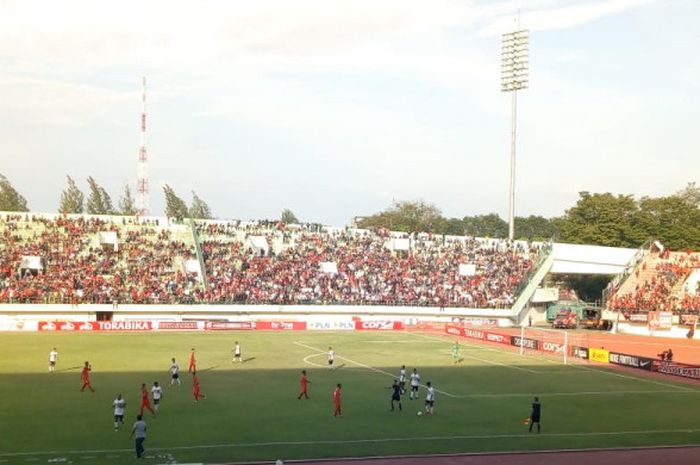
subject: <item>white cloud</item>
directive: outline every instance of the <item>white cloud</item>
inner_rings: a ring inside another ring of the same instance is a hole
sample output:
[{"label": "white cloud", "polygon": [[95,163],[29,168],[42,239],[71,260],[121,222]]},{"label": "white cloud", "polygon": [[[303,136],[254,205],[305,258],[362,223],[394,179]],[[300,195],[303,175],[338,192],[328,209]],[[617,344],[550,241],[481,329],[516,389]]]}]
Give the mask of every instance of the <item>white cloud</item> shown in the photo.
[{"label": "white cloud", "polygon": [[[520,17],[520,28],[529,29],[533,31],[570,28],[597,20],[603,17],[635,9],[654,3],[655,0],[604,0],[588,3],[583,3],[566,6],[555,6],[550,8],[524,9]],[[481,36],[487,36],[498,35],[512,31],[515,27],[514,18],[518,10],[515,8],[504,11],[504,14],[491,20],[487,25],[482,27],[477,34]]]}]

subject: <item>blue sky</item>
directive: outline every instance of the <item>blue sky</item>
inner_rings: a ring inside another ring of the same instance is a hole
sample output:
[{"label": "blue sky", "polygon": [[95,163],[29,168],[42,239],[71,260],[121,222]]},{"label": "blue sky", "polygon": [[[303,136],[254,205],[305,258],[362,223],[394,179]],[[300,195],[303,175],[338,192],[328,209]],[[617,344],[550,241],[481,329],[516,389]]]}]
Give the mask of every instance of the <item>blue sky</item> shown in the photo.
[{"label": "blue sky", "polygon": [[521,10],[521,27],[531,29],[531,88],[519,95],[517,214],[560,215],[577,200],[579,190],[665,196],[700,178],[699,143],[695,135],[700,101],[699,2],[691,0],[353,1],[326,1],[114,2],[82,1],[52,2],[0,0],[0,169],[26,197],[33,211],[55,211],[68,173],[86,190],[86,178],[92,174],[112,195],[115,204],[126,182],[134,186],[139,138],[140,80],[146,74],[149,84],[149,141],[152,214],[163,214],[162,185],[167,182],[188,202],[194,189],[220,218],[272,218],[288,207],[302,219],[343,226],[353,216],[377,212],[396,200],[422,199],[436,204],[447,217],[496,212],[506,218],[509,156],[510,99],[499,91],[500,34],[512,30],[514,16]]}]

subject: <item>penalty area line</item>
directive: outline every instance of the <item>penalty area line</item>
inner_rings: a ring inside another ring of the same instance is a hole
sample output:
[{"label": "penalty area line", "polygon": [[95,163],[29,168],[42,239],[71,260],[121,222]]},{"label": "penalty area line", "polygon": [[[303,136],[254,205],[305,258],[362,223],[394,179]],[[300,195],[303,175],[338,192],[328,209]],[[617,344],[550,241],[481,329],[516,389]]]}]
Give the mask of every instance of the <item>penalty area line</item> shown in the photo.
[{"label": "penalty area line", "polygon": [[[699,433],[700,429],[689,429],[651,430],[633,430],[598,432],[543,433],[534,435],[529,433],[494,434],[441,436],[398,437],[394,438],[376,438],[337,440],[272,441],[264,442],[215,444],[186,446],[160,447],[150,447],[149,451],[166,451],[236,448],[283,446],[330,445],[403,442],[422,441],[442,441],[498,439],[519,439],[547,437],[599,437],[666,434],[692,434]],[[101,454],[120,452],[133,452],[133,449],[105,449],[103,450],[81,450],[45,451],[10,453],[0,453],[0,457],[14,457],[38,455],[68,455]]]},{"label": "penalty area line", "polygon": [[[342,356],[336,355],[336,358],[346,361],[350,363],[370,370],[379,373],[389,376],[395,379],[398,379],[398,376],[394,374],[380,369]],[[298,345],[317,352],[318,353],[313,355],[325,354],[326,352],[320,349],[303,343],[298,341],[294,341],[294,344]],[[459,396],[453,394],[437,389],[434,390],[439,393],[448,397],[455,398]],[[422,388],[426,385],[421,384]]]}]

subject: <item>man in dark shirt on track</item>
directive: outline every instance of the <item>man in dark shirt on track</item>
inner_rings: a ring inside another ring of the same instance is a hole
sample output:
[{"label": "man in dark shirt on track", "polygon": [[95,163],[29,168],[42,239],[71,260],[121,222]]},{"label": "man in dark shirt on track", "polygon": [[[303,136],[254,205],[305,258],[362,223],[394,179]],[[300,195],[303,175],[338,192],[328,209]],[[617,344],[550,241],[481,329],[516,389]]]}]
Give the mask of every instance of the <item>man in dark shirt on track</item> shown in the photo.
[{"label": "man in dark shirt on track", "polygon": [[538,397],[536,395],[532,404],[532,410],[530,418],[529,432],[532,432],[533,427],[534,423],[537,423],[537,431],[539,435],[541,427],[540,425],[541,411],[541,404]]}]

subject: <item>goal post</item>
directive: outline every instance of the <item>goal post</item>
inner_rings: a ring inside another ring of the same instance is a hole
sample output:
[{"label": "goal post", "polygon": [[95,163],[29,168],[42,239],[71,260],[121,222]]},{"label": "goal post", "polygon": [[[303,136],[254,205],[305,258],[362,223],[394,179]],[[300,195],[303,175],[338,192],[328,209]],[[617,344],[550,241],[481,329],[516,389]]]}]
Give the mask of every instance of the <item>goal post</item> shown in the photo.
[{"label": "goal post", "polygon": [[571,348],[571,343],[569,335],[569,331],[544,328],[528,327],[522,326],[520,329],[520,336],[516,342],[518,344],[520,354],[525,355],[545,355],[558,359],[565,364],[569,363]]}]

